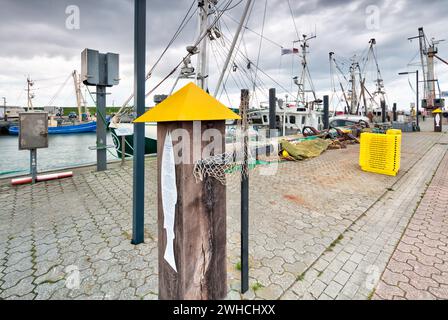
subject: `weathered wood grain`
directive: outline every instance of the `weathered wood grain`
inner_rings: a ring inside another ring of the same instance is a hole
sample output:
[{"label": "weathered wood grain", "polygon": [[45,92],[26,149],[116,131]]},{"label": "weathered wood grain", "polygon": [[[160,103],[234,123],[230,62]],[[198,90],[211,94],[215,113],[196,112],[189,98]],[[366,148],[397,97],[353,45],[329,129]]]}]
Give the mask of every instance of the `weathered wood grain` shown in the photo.
[{"label": "weathered wood grain", "polygon": [[[221,299],[225,297],[227,289],[226,276],[226,188],[215,179],[209,178],[202,182],[196,182],[193,173],[194,164],[193,159],[193,122],[168,122],[158,124],[158,191],[161,196],[161,159],[166,133],[179,128],[187,130],[190,135],[190,141],[173,141],[175,146],[180,143],[190,148],[189,163],[176,164],[176,179],[178,198],[176,207],[174,251],[178,273],[177,274],[163,258],[166,245],[166,233],[163,227],[163,209],[161,197],[158,197],[158,225],[159,241],[158,245],[159,271],[159,299],[201,300],[212,299]],[[225,146],[225,121],[208,121],[201,123],[201,131],[211,128],[219,130],[222,135],[222,151]],[[201,150],[207,145],[210,141],[202,141]]]}]

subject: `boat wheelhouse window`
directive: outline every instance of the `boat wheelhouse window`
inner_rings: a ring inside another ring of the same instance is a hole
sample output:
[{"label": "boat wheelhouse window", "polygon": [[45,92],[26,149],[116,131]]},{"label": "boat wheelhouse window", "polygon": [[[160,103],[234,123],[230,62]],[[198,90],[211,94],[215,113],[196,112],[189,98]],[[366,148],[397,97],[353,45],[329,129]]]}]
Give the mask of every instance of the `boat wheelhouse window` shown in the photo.
[{"label": "boat wheelhouse window", "polygon": [[280,120],[280,118],[277,114],[276,116],[276,121],[279,122]]},{"label": "boat wheelhouse window", "polygon": [[263,121],[264,123],[268,123],[268,119],[267,115],[263,115]]},{"label": "boat wheelhouse window", "polygon": [[262,119],[260,118],[256,118],[252,119],[252,124],[263,124]]},{"label": "boat wheelhouse window", "polygon": [[295,124],[296,122],[296,117],[294,116],[289,116],[289,123],[291,124]]},{"label": "boat wheelhouse window", "polygon": [[304,116],[302,116],[302,121],[301,122],[303,126],[305,124],[305,120],[306,120]]}]

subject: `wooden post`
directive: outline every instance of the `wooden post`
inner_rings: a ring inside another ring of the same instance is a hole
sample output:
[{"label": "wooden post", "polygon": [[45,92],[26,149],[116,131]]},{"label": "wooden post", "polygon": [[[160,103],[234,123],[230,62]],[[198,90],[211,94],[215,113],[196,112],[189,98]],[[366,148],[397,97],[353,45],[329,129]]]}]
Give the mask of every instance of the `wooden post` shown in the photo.
[{"label": "wooden post", "polygon": [[397,104],[395,103],[393,103],[393,121],[396,122],[397,120]]},{"label": "wooden post", "polygon": [[272,132],[277,128],[276,121],[276,90],[275,88],[271,88],[270,90],[269,88],[269,126],[270,132]]},{"label": "wooden post", "polygon": [[381,103],[381,109],[382,123],[385,123],[387,121],[386,116],[386,104],[385,100],[382,100]]},{"label": "wooden post", "polygon": [[434,132],[442,132],[442,120],[443,122],[442,111],[439,109],[435,109],[437,110],[433,111],[434,119]]},{"label": "wooden post", "polygon": [[[201,182],[197,183],[193,175],[193,152],[190,152],[190,161],[186,164],[182,163],[175,166],[176,180],[178,198],[175,212],[174,239],[174,250],[177,272],[170,266],[164,258],[165,250],[167,243],[167,234],[164,225],[164,216],[162,198],[158,197],[159,271],[159,299],[166,300],[196,300],[223,299],[227,294],[226,251],[226,188],[218,181],[210,177]],[[157,136],[158,146],[158,193],[161,194],[162,154],[167,132],[171,132],[176,129],[185,129],[190,135],[190,141],[180,141],[184,150],[193,150],[193,144],[198,142],[193,141],[193,122],[171,122],[167,123],[159,123]],[[225,121],[201,121],[201,132],[211,128],[219,130],[225,138]],[[208,143],[202,142],[201,151]],[[222,148],[226,142],[222,141]]]},{"label": "wooden post", "polygon": [[241,103],[240,114],[242,118],[243,144],[243,158],[242,169],[241,192],[241,292],[244,293],[248,291],[249,285],[249,181],[247,171],[248,173],[248,127],[247,116],[249,101],[249,92],[246,88],[241,91]]},{"label": "wooden post", "polygon": [[329,129],[329,96],[327,95],[326,94],[323,98],[323,119],[322,117],[323,123],[323,128],[326,129],[324,130]]},{"label": "wooden post", "polygon": [[[212,141],[215,148],[212,153],[220,154],[225,151],[225,119],[237,119],[241,118],[194,84],[190,83],[136,120],[136,122],[157,122],[158,192],[158,252],[159,274],[159,299],[168,300],[195,300],[224,299],[227,293],[226,226],[226,187],[213,177],[205,173],[202,181],[197,181],[193,173],[196,162]],[[212,137],[206,139],[205,131],[213,133]]]}]

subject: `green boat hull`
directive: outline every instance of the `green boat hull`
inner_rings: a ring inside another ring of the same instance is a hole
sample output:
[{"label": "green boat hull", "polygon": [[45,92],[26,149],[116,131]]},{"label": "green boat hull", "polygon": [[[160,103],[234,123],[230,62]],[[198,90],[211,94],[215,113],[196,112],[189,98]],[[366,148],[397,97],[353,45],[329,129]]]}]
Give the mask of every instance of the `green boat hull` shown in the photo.
[{"label": "green boat hull", "polygon": [[[145,154],[156,154],[157,152],[157,140],[146,137],[145,138]],[[122,148],[121,144],[122,140],[122,137],[117,137],[115,131],[115,129],[111,128],[112,133],[113,137],[113,141],[116,149],[117,155],[121,160],[122,157]],[[125,156],[129,157],[134,155],[133,154],[133,135],[127,135],[129,136],[125,136]]]}]

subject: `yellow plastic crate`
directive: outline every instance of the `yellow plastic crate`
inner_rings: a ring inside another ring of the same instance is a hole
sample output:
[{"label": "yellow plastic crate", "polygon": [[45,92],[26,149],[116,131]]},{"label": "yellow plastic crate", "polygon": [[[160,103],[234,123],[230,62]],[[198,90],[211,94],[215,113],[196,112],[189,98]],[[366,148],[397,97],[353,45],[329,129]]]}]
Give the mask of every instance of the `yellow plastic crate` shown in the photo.
[{"label": "yellow plastic crate", "polygon": [[397,132],[394,130],[389,130],[387,134],[363,133],[361,134],[360,145],[360,153],[359,164],[362,170],[365,171],[388,175],[395,176],[398,172],[400,168],[401,148],[401,131]]},{"label": "yellow plastic crate", "polygon": [[394,135],[392,134],[402,135],[402,131],[399,129],[388,129],[386,132],[386,134],[390,134]]}]

